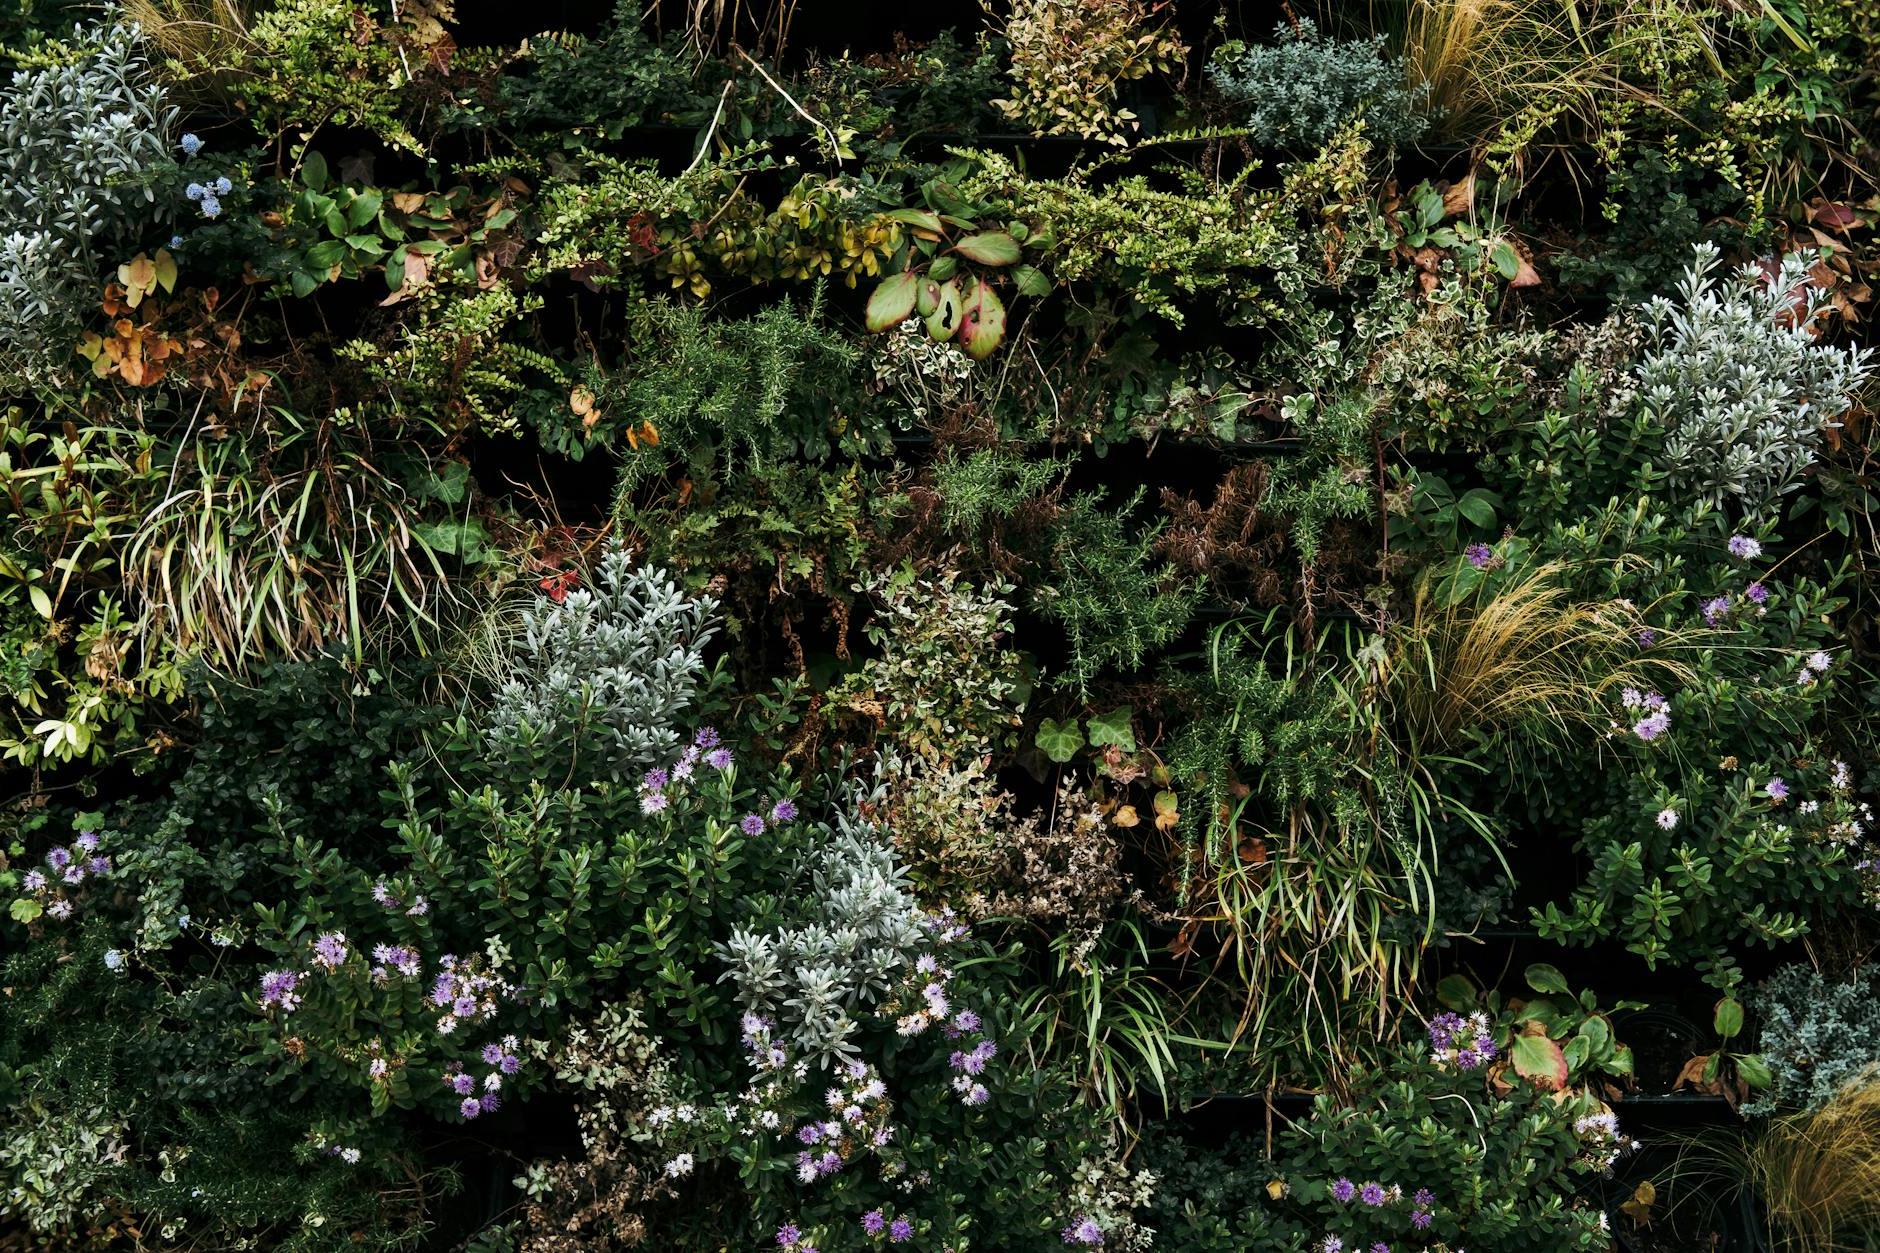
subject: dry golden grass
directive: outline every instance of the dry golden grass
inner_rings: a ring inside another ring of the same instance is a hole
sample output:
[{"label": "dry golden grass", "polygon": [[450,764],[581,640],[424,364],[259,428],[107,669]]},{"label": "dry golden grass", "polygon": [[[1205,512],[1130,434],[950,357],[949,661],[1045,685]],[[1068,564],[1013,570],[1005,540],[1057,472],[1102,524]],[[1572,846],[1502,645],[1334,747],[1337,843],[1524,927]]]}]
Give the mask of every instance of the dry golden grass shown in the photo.
[{"label": "dry golden grass", "polygon": [[1618,601],[1577,601],[1566,584],[1563,564],[1551,563],[1527,569],[1492,595],[1466,597],[1450,605],[1439,604],[1432,586],[1426,582],[1416,596],[1389,679],[1399,725],[1419,753],[1454,747],[1467,729],[1493,734],[1518,730],[1544,735],[1605,726],[1610,694],[1623,687],[1664,688],[1690,680],[1689,668],[1675,659],[1675,640],[1642,654],[1636,640],[1645,623],[1638,608]]},{"label": "dry golden grass", "polygon": [[1776,1118],[1747,1151],[1748,1182],[1761,1197],[1778,1247],[1788,1253],[1852,1253],[1880,1248],[1880,1079],[1871,1078],[1846,1088],[1819,1112]]}]

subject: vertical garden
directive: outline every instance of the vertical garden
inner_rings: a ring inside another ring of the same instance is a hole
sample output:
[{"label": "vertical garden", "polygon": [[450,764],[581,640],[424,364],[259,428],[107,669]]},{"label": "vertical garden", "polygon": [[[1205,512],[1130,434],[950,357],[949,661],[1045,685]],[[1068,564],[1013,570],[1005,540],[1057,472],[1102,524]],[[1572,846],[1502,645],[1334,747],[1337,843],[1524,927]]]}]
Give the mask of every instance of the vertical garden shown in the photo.
[{"label": "vertical garden", "polygon": [[1880,645],[1872,291],[1880,251],[1880,11],[1865,0],[954,0],[921,7],[780,1],[16,0],[0,20],[0,1184],[0,1251],[1017,1253],[1066,1247],[1183,1253],[1824,1253],[1880,1250]]}]

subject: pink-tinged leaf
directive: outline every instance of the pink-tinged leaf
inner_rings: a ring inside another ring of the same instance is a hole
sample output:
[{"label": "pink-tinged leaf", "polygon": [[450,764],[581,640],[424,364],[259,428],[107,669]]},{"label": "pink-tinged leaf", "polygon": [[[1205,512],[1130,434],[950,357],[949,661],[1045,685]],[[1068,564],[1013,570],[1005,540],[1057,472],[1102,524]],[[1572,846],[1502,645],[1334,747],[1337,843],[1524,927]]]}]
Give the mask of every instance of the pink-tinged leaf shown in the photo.
[{"label": "pink-tinged leaf", "polygon": [[1559,1044],[1546,1036],[1529,1034],[1516,1037],[1512,1051],[1513,1066],[1518,1073],[1542,1089],[1556,1091],[1564,1088],[1568,1081],[1568,1066],[1563,1050]]},{"label": "pink-tinged leaf", "polygon": [[966,353],[975,359],[983,359],[992,353],[1004,339],[1007,312],[999,298],[988,283],[978,282],[963,306],[959,334],[961,346]]},{"label": "pink-tinged leaf", "polygon": [[942,285],[934,307],[924,321],[929,337],[938,342],[943,342],[954,337],[960,327],[962,296],[957,284],[949,282]]},{"label": "pink-tinged leaf", "polygon": [[918,277],[910,272],[903,272],[884,280],[875,290],[868,302],[866,313],[866,327],[869,332],[880,332],[897,325],[912,314],[915,305],[919,283]]}]

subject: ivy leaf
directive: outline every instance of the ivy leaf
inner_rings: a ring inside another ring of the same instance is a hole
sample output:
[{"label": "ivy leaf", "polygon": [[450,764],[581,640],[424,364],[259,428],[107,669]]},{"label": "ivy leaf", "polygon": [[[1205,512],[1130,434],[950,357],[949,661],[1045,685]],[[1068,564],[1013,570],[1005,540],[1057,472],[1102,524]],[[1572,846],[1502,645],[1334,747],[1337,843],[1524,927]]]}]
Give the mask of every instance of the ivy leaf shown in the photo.
[{"label": "ivy leaf", "polygon": [[1004,266],[1018,263],[1021,254],[1020,245],[1010,234],[1002,231],[976,233],[961,239],[954,250],[980,264],[990,266]]},{"label": "ivy leaf", "polygon": [[1034,742],[1053,762],[1061,765],[1069,762],[1085,741],[1074,718],[1061,724],[1047,717],[1041,721]]},{"label": "ivy leaf", "polygon": [[1114,745],[1126,752],[1136,752],[1136,743],[1131,722],[1133,715],[1133,706],[1125,705],[1105,713],[1094,715],[1087,719],[1089,742],[1093,748]]},{"label": "ivy leaf", "polygon": [[866,327],[869,332],[880,332],[899,324],[913,312],[920,285],[919,277],[910,272],[903,272],[887,279],[878,285],[868,302],[866,312]]},{"label": "ivy leaf", "polygon": [[1543,1090],[1558,1091],[1565,1087],[1568,1080],[1568,1064],[1562,1047],[1544,1034],[1524,1034],[1515,1039],[1512,1051],[1513,1066],[1518,1073]]}]

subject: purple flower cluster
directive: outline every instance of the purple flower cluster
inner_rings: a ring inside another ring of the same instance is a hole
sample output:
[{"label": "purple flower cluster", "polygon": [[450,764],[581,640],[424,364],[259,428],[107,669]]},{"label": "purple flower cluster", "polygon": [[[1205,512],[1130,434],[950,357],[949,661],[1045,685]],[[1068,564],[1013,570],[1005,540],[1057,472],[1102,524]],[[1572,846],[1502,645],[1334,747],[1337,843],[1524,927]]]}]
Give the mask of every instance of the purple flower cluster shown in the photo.
[{"label": "purple flower cluster", "polygon": [[1073,1220],[1061,1233],[1062,1242],[1069,1245],[1100,1246],[1104,1240],[1103,1230],[1095,1218],[1085,1215]]},{"label": "purple flower cluster", "polygon": [[795,1130],[794,1137],[802,1147],[796,1157],[797,1177],[805,1185],[839,1172],[858,1152],[884,1150],[892,1140],[894,1130],[887,1122],[890,1106],[886,1085],[868,1064],[852,1059],[843,1068],[844,1083],[829,1088],[825,1094],[826,1117],[807,1120]]},{"label": "purple flower cluster", "polygon": [[776,1244],[787,1253],[819,1253],[817,1247],[807,1239],[794,1223],[786,1223],[776,1232]]},{"label": "purple flower cluster", "polygon": [[1464,556],[1471,566],[1478,570],[1489,570],[1499,568],[1503,563],[1503,559],[1499,557],[1489,545],[1480,542],[1468,545],[1464,550]]},{"label": "purple flower cluster", "polygon": [[58,846],[48,850],[44,860],[47,869],[31,868],[21,878],[22,887],[39,902],[48,916],[63,920],[72,916],[75,905],[64,889],[79,887],[90,877],[108,875],[112,867],[110,858],[99,852],[101,841],[96,832],[84,831],[74,841],[72,847]]},{"label": "purple flower cluster", "polygon": [[349,947],[345,936],[342,932],[330,931],[318,935],[313,945],[312,959],[313,963],[330,971],[344,964],[349,954]]},{"label": "purple flower cluster", "polygon": [[1446,1011],[1435,1016],[1429,1023],[1428,1033],[1432,1049],[1431,1061],[1440,1066],[1452,1065],[1465,1071],[1475,1069],[1494,1059],[1498,1051],[1490,1033],[1491,1029],[1486,1014],[1476,1011],[1465,1018],[1455,1013]]},{"label": "purple flower cluster", "polygon": [[453,1034],[460,1020],[493,1018],[502,997],[512,992],[513,988],[494,976],[483,973],[447,954],[440,958],[440,970],[435,979],[429,1000],[432,1005],[449,1010],[438,1020],[437,1029],[441,1035]]},{"label": "purple flower cluster", "polygon": [[380,944],[373,948],[373,958],[377,964],[372,967],[371,974],[375,981],[382,984],[388,981],[394,973],[407,977],[417,977],[421,972],[421,963],[419,954],[409,947]]},{"label": "purple flower cluster", "polygon": [[[639,785],[641,811],[650,815],[666,811],[673,801],[672,786],[691,780],[701,762],[720,772],[730,769],[734,759],[729,749],[723,746],[718,731],[706,726],[695,734],[693,742],[684,749],[669,767],[658,767],[646,772]],[[743,825],[748,834],[760,834],[764,826],[761,817],[753,815],[744,820]],[[748,825],[756,821],[757,829],[753,831]]]},{"label": "purple flower cluster", "polygon": [[428,901],[421,895],[415,895],[408,906],[384,879],[376,881],[371,891],[374,901],[383,908],[390,910],[403,910],[407,916],[419,917],[428,913],[429,908]]},{"label": "purple flower cluster", "polygon": [[1670,729],[1669,701],[1657,691],[1641,693],[1637,688],[1627,687],[1621,691],[1621,702],[1625,709],[1639,716],[1631,728],[1633,734],[1643,742],[1654,741]]},{"label": "purple flower cluster", "polygon": [[1732,535],[1727,542],[1727,549],[1731,556],[1743,560],[1751,560],[1761,555],[1762,549],[1760,542],[1751,537],[1743,535]]},{"label": "purple flower cluster", "polygon": [[890,1220],[882,1209],[878,1208],[865,1213],[860,1220],[865,1233],[872,1237],[879,1237],[885,1233],[891,1243],[903,1243],[912,1238],[914,1229],[912,1221],[904,1217],[896,1217]]},{"label": "purple flower cluster", "polygon": [[447,1063],[442,1073],[442,1083],[460,1098],[459,1113],[467,1120],[495,1111],[501,1104],[500,1094],[506,1077],[515,1075],[520,1070],[519,1041],[515,1035],[508,1035],[499,1043],[487,1043],[478,1054],[482,1062],[490,1068],[479,1081],[458,1062]]},{"label": "purple flower cluster", "polygon": [[299,972],[291,970],[278,970],[264,974],[260,980],[261,996],[261,1006],[264,1010],[279,1007],[283,1013],[292,1012],[302,1000],[298,988],[303,975]]}]

